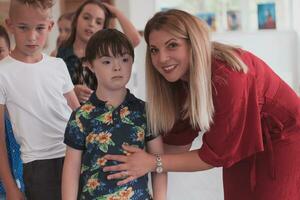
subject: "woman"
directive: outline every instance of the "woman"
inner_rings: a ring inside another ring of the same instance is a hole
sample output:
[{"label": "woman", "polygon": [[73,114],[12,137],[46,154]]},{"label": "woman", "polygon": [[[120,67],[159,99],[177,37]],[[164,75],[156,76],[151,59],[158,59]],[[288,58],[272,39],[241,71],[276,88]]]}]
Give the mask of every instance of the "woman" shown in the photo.
[{"label": "woman", "polygon": [[72,26],[71,33],[68,39],[62,47],[58,49],[57,57],[62,58],[66,63],[73,82],[75,86],[74,90],[80,102],[85,102],[90,96],[93,90],[97,89],[97,83],[96,78],[90,70],[82,65],[82,60],[85,56],[85,49],[88,41],[93,34],[98,31],[109,27],[114,16],[119,22],[121,27],[125,34],[130,40],[134,47],[138,45],[140,41],[139,33],[138,32],[133,25],[122,12],[115,7],[106,3],[103,3],[99,0],[86,0],[76,11],[72,22]]},{"label": "woman", "polygon": [[[148,21],[145,30],[145,39],[148,45],[146,63],[148,115],[149,127],[151,131],[163,134],[167,154],[160,156],[161,163],[157,161],[157,156],[145,153],[133,147],[123,146],[124,150],[129,152],[130,156],[110,155],[105,159],[121,161],[122,164],[105,168],[106,171],[122,171],[107,177],[111,179],[121,178],[125,170],[127,177],[118,184],[123,184],[136,178],[150,171],[194,171],[205,170],[215,167],[223,167],[224,196],[226,200],[263,200],[267,199],[278,200],[288,199],[293,200],[300,200],[300,103],[299,98],[292,89],[277,76],[263,61],[247,51],[220,43],[210,41],[208,28],[202,21],[183,11],[177,10],[171,10],[158,13]],[[188,151],[194,138],[197,137],[199,129],[207,132],[203,136],[203,144],[198,150]]]}]

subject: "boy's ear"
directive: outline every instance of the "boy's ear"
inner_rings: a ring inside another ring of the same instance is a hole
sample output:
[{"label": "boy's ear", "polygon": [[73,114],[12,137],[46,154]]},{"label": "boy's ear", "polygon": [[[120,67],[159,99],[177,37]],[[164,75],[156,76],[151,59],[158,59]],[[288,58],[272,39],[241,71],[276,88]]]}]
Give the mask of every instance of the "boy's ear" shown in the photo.
[{"label": "boy's ear", "polygon": [[84,61],[82,65],[88,68],[94,73],[94,71],[92,65],[89,61],[85,61],[85,63]]},{"label": "boy's ear", "polygon": [[50,21],[49,25],[48,30],[51,31],[54,25],[54,21]]},{"label": "boy's ear", "polygon": [[6,18],[5,20],[5,24],[7,28],[10,33],[13,33],[13,29],[12,20],[10,18]]}]

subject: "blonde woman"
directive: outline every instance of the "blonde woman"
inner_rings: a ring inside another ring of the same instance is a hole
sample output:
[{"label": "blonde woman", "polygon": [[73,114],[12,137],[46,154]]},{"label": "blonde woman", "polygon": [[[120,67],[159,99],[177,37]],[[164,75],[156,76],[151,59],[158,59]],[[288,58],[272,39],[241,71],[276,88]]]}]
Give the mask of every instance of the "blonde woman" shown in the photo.
[{"label": "blonde woman", "polygon": [[[127,156],[114,155],[106,156],[107,159],[121,161],[122,164],[105,168],[106,171],[122,171],[109,176],[108,179],[119,178],[125,173],[129,176],[118,184],[124,184],[150,171],[164,172],[173,171],[196,171],[205,170],[215,167],[223,167],[224,194],[225,200],[281,200],[285,199],[294,200],[300,199],[300,103],[299,98],[291,88],[285,83],[260,59],[249,52],[234,47],[219,43],[211,42],[208,28],[202,21],[183,11],[177,10],[171,10],[158,13],[148,21],[145,30],[145,38],[148,46],[146,64],[148,115],[149,127],[151,131],[161,133],[164,137],[166,155],[152,155],[133,147],[127,146],[122,147],[131,154]],[[203,144],[198,150],[188,151],[194,138],[198,136],[198,129],[206,131],[203,137]]]}]

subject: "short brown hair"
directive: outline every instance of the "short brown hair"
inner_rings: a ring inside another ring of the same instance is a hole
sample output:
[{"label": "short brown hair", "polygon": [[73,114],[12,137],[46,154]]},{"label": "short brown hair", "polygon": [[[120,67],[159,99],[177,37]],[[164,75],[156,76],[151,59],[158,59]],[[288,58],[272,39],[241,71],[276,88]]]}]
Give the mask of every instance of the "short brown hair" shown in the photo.
[{"label": "short brown hair", "polygon": [[41,8],[44,9],[52,8],[54,4],[54,1],[52,0],[13,0],[11,1],[16,1],[21,4],[28,5]]}]

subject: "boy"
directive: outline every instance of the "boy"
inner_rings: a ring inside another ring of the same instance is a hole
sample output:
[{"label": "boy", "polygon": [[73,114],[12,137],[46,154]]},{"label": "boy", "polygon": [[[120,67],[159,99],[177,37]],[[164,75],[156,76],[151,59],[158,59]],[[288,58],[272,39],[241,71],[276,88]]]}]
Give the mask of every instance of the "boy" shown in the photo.
[{"label": "boy", "polygon": [[[146,148],[147,152],[159,154],[163,152],[162,140],[160,136],[152,134],[147,131],[145,108],[145,103],[137,98],[125,87],[130,78],[134,54],[133,46],[126,36],[122,33],[114,29],[103,29],[92,36],[87,45],[86,52],[86,57],[87,63],[95,75],[98,83],[96,91],[91,96],[81,107],[72,114],[65,132],[65,142],[68,146],[64,166],[62,188],[63,200],[72,200],[77,199],[92,200],[96,199],[101,200],[112,199],[149,200],[153,199],[149,192],[147,175],[139,178],[123,186],[117,185],[117,181],[107,179],[108,172],[103,172],[103,167],[116,164],[117,163],[108,161],[103,157],[108,153],[126,155],[126,152],[122,150],[122,145],[127,144],[134,145],[141,149]],[[155,200],[166,200],[166,186],[167,178],[165,173],[152,173],[153,196]],[[123,178],[129,178],[128,173],[124,171]]]},{"label": "boy", "polygon": [[6,106],[10,116],[14,132],[15,137],[21,148],[21,156],[23,163],[23,169],[25,188],[25,192],[27,200],[57,200],[61,199],[60,191],[61,173],[65,151],[65,146],[63,143],[63,132],[71,111],[70,106],[73,110],[80,105],[73,91],[73,86],[64,63],[61,59],[53,58],[41,53],[53,24],[50,18],[51,14],[51,8],[53,4],[51,0],[13,0],[10,2],[9,17],[6,21],[7,27],[13,35],[16,43],[16,47],[11,54],[0,62],[0,156],[0,176],[3,182],[6,192],[8,200],[17,200],[24,199],[23,195],[18,189],[9,169],[4,134],[4,106]]}]

